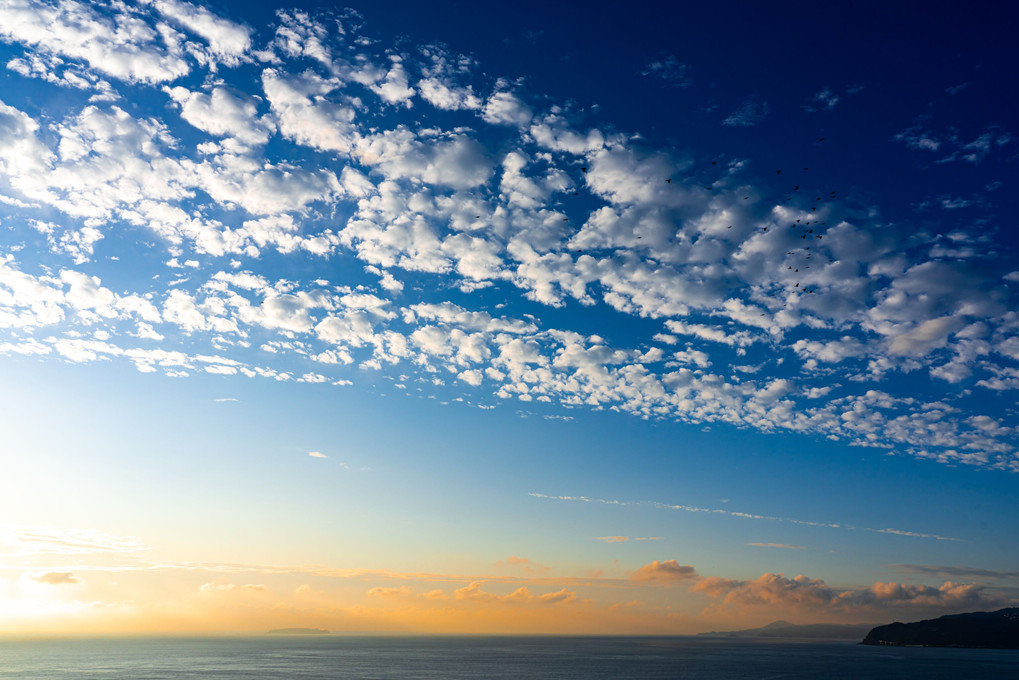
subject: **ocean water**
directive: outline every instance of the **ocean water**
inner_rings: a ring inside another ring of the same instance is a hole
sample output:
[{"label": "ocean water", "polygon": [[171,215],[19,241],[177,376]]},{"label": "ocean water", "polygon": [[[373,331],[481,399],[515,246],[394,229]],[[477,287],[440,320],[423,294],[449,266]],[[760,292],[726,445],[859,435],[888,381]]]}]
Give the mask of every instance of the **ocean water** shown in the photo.
[{"label": "ocean water", "polygon": [[23,680],[146,680],[218,679],[243,680],[293,679],[394,680],[412,679],[445,680],[596,680],[600,679],[755,680],[803,679],[930,680],[1019,679],[1019,651],[866,647],[849,643],[783,642],[671,637],[287,637],[265,636],[242,638],[160,638],[0,640],[0,678]]}]

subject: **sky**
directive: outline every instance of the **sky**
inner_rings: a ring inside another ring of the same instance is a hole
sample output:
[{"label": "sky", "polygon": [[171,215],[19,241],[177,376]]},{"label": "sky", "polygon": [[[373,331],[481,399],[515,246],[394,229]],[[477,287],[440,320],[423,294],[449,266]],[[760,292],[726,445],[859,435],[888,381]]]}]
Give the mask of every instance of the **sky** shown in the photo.
[{"label": "sky", "polygon": [[1013,9],[973,2],[939,13],[920,3],[782,3],[432,3],[268,4],[250,2],[0,0],[0,634],[231,634],[310,626],[342,633],[683,634],[750,627],[776,620],[881,624],[1019,603],[1019,310],[1019,238],[1014,224],[1019,134]]}]

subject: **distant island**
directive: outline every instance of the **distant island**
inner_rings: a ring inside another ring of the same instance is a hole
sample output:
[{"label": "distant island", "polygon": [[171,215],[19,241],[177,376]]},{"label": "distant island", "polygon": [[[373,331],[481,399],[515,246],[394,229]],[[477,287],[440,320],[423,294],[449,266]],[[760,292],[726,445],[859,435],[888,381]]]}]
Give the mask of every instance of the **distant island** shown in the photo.
[{"label": "distant island", "polygon": [[699,636],[749,638],[789,638],[831,640],[857,640],[872,628],[872,624],[811,624],[799,625],[779,620],[762,627],[744,630],[700,633]]},{"label": "distant island", "polygon": [[868,633],[860,644],[873,645],[986,648],[991,649],[1019,649],[1019,608],[1007,608],[992,612],[978,612],[943,616],[939,618],[909,623],[897,622],[876,627]]},{"label": "distant island", "polygon": [[330,631],[316,628],[284,628],[282,629],[277,629],[269,630],[267,634],[290,635],[321,635],[330,634]]}]

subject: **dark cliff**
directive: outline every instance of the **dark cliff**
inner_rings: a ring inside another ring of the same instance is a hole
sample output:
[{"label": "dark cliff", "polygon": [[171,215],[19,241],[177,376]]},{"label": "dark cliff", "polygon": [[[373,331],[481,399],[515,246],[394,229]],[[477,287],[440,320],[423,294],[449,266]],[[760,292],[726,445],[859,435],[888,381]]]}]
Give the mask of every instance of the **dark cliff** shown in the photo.
[{"label": "dark cliff", "polygon": [[1019,649],[1019,608],[1007,608],[992,612],[978,612],[948,616],[911,623],[894,623],[876,627],[869,632],[861,644],[876,645],[992,648],[999,649]]}]

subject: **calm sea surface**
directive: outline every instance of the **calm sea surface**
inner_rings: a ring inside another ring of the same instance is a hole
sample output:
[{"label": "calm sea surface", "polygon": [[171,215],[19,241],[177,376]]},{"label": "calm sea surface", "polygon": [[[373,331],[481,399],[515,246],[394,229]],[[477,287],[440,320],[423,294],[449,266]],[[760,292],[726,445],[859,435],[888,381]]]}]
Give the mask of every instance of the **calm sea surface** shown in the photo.
[{"label": "calm sea surface", "polygon": [[695,638],[571,637],[542,638],[514,637],[265,637],[241,638],[173,638],[58,640],[0,640],[0,678],[21,680],[54,679],[177,680],[187,678],[221,678],[235,680],[293,679],[444,679],[512,679],[585,680],[607,678],[710,680],[737,679],[773,680],[802,678],[887,680],[934,679],[1019,679],[1019,651],[863,647],[849,643],[809,643],[742,641]]}]

